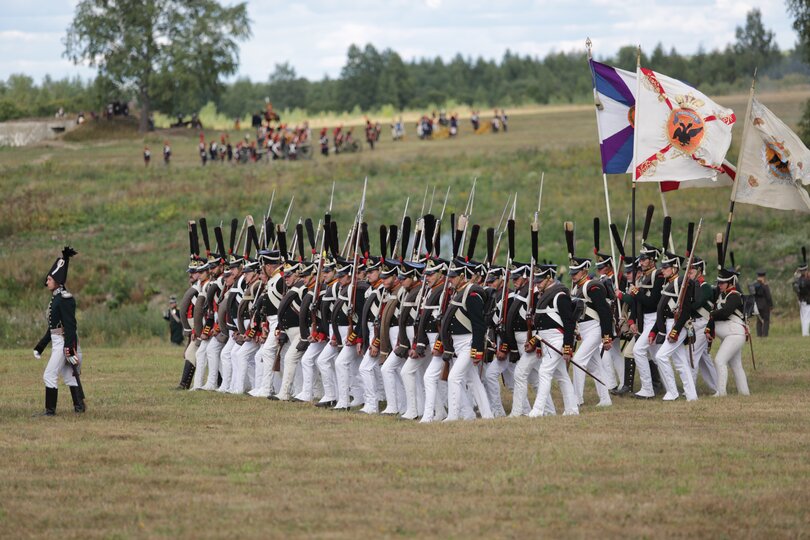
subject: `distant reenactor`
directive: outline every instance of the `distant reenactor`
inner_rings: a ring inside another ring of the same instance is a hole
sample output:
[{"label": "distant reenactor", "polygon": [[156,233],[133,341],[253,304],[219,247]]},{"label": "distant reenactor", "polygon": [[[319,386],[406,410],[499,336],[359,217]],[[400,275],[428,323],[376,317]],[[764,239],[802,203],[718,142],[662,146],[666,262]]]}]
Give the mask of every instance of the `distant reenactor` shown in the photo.
[{"label": "distant reenactor", "polygon": [[323,127],[320,132],[319,141],[321,150],[321,154],[327,158],[329,154],[329,139],[327,133],[327,127]]},{"label": "distant reenactor", "polygon": [[164,164],[168,166],[170,164],[171,154],[171,147],[168,140],[164,141],[163,150],[163,158]]},{"label": "distant reenactor", "polygon": [[204,166],[206,165],[208,156],[205,141],[204,134],[200,132],[200,140],[198,146],[198,152],[201,160],[201,164]]},{"label": "distant reenactor", "polygon": [[70,390],[75,412],[80,413],[85,412],[84,394],[79,378],[82,356],[79,344],[76,317],[76,300],[66,287],[66,283],[70,258],[78,254],[70,247],[65,247],[62,251],[62,255],[55,261],[45,279],[45,285],[52,294],[47,311],[48,317],[48,327],[44,335],[34,348],[34,356],[39,360],[47,344],[51,344],[51,354],[43,375],[45,386],[45,411],[39,415],[55,416],[58,397],[58,378],[61,377]]},{"label": "distant reenactor", "polygon": [[151,152],[148,146],[144,146],[143,155],[144,165],[147,166],[150,164],[151,156]]},{"label": "distant reenactor", "polygon": [[799,302],[802,336],[806,337],[810,335],[810,272],[808,266],[805,247],[801,247],[802,261],[794,274],[794,281],[793,286]]},{"label": "distant reenactor", "polygon": [[757,337],[768,337],[771,311],[773,307],[773,301],[770,288],[766,278],[766,272],[762,270],[757,272],[757,279],[749,287],[749,293],[753,296],[757,310],[757,320],[756,325]]}]

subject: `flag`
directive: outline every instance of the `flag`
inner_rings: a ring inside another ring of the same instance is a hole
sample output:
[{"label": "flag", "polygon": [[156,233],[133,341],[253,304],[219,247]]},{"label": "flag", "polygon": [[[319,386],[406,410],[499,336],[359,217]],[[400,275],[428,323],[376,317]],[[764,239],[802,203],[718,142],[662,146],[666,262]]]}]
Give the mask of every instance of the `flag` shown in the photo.
[{"label": "flag", "polygon": [[667,192],[681,189],[694,188],[704,188],[727,187],[732,187],[736,177],[736,169],[728,161],[724,160],[720,170],[717,174],[716,178],[706,178],[681,182],[673,181],[663,181],[659,183],[660,191]]},{"label": "flag", "polygon": [[746,120],[747,124],[740,156],[739,181],[732,198],[737,202],[786,210],[796,210],[810,213],[810,196],[802,185],[810,184],[810,151],[802,143],[798,136],[794,133],[776,116],[756,99],[752,98],[751,111]]},{"label": "flag", "polygon": [[594,88],[594,96],[597,112],[597,125],[599,134],[603,173],[608,174],[626,174],[632,172],[634,125],[636,74],[594,61],[589,59]]},{"label": "flag", "polygon": [[699,91],[677,80],[645,68],[639,68],[636,116],[636,164],[635,177],[637,181],[685,181],[716,177],[722,166],[723,160],[731,142],[731,130],[736,119],[732,110],[721,107]]}]

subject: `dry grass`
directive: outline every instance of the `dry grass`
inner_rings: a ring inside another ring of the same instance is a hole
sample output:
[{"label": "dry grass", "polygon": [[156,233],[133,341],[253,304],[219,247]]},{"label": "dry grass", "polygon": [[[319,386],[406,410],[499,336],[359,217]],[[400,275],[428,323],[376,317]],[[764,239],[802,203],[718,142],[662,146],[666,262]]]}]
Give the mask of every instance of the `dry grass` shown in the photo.
[{"label": "dry grass", "polygon": [[[0,529],[4,538],[53,537],[112,538],[314,537],[321,538],[395,537],[694,537],[717,538],[752,537],[799,538],[810,534],[810,463],[807,458],[810,418],[808,339],[784,337],[757,342],[759,371],[753,372],[745,359],[753,396],[669,403],[617,399],[608,411],[585,407],[580,417],[484,421],[426,426],[388,418],[324,411],[300,404],[282,404],[261,399],[169,390],[179,377],[180,352],[168,347],[87,350],[85,375],[90,411],[80,418],[71,412],[69,394],[62,389],[57,418],[28,418],[42,405],[41,363],[28,360],[29,351],[0,352],[0,372],[5,387],[0,397],[0,478]],[[778,323],[777,334],[797,333],[795,320]],[[585,401],[596,403],[591,384]]]}]

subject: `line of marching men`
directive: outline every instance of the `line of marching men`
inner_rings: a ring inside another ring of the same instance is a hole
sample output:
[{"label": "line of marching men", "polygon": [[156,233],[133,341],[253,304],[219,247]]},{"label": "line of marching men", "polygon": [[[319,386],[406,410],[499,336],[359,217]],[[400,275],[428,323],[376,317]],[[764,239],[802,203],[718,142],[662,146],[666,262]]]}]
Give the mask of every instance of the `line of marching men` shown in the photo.
[{"label": "line of marching men", "polygon": [[[569,289],[559,278],[557,265],[538,260],[536,225],[532,231],[532,264],[514,261],[514,221],[508,220],[509,244],[506,267],[494,264],[499,246],[493,228],[486,231],[487,256],[481,262],[474,257],[480,228],[451,218],[452,257],[441,258],[441,220],[430,214],[417,220],[412,242],[410,220],[381,229],[378,250],[372,255],[367,225],[357,220],[341,250],[336,224],[328,214],[316,229],[310,220],[298,224],[288,247],[286,228],[267,218],[259,235],[252,220],[232,220],[227,246],[220,227],[214,227],[216,244],[210,242],[205,218],[189,223],[190,254],[189,287],[180,305],[189,339],[180,388],[242,394],[274,400],[314,403],[316,407],[391,415],[424,422],[506,416],[500,384],[512,391],[511,416],[543,416],[557,413],[551,395],[552,382],[558,383],[565,415],[579,414],[587,379],[593,379],[600,406],[611,406],[611,395],[651,399],[662,392],[664,401],[697,399],[696,384],[699,375],[715,395],[725,395],[730,368],[739,394],[749,394],[741,353],[748,336],[736,271],[725,267],[721,241],[718,245],[719,271],[716,289],[706,281],[706,262],[692,254],[686,258],[667,251],[670,222],[665,221],[663,249],[644,242],[638,257],[626,254],[615,230],[623,273],[615,275],[613,258],[599,251],[598,223],[595,219],[595,260],[575,256],[573,228],[567,225]],[[723,341],[712,359],[710,350],[713,339]],[[647,236],[652,215],[649,210],[643,238]],[[198,225],[206,250],[199,249]],[[533,403],[529,399],[529,385],[536,389]],[[636,373],[641,387],[633,394]],[[692,252],[691,225],[687,251]]]}]

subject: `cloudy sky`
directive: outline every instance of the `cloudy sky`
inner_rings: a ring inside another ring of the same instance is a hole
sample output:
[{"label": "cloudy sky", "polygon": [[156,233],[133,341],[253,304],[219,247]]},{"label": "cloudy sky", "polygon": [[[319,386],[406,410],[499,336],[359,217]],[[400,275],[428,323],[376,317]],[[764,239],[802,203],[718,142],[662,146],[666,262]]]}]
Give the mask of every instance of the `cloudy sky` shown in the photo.
[{"label": "cloudy sky", "polygon": [[[701,46],[708,51],[735,41],[735,28],[744,24],[746,12],[759,6],[766,27],[774,31],[781,49],[793,48],[796,38],[783,0],[683,0],[679,3],[635,0],[319,0],[249,0],[248,5],[254,37],[242,44],[239,74],[255,80],[265,80],[278,63],[289,62],[299,74],[310,79],[338,76],[349,45],[371,43],[379,49],[392,48],[408,59],[440,55],[447,60],[459,52],[466,56],[500,59],[506,50],[541,57],[550,52],[583,49],[586,36],[592,39],[596,56],[612,55],[622,45],[639,44],[649,53],[660,40],[667,50],[674,46],[680,53],[693,53]],[[74,66],[62,57],[64,32],[71,20],[76,0],[41,0],[31,4],[18,0],[0,0],[0,80],[14,73],[26,73],[38,80],[47,74],[57,78],[78,75],[91,78],[93,70]]]}]

